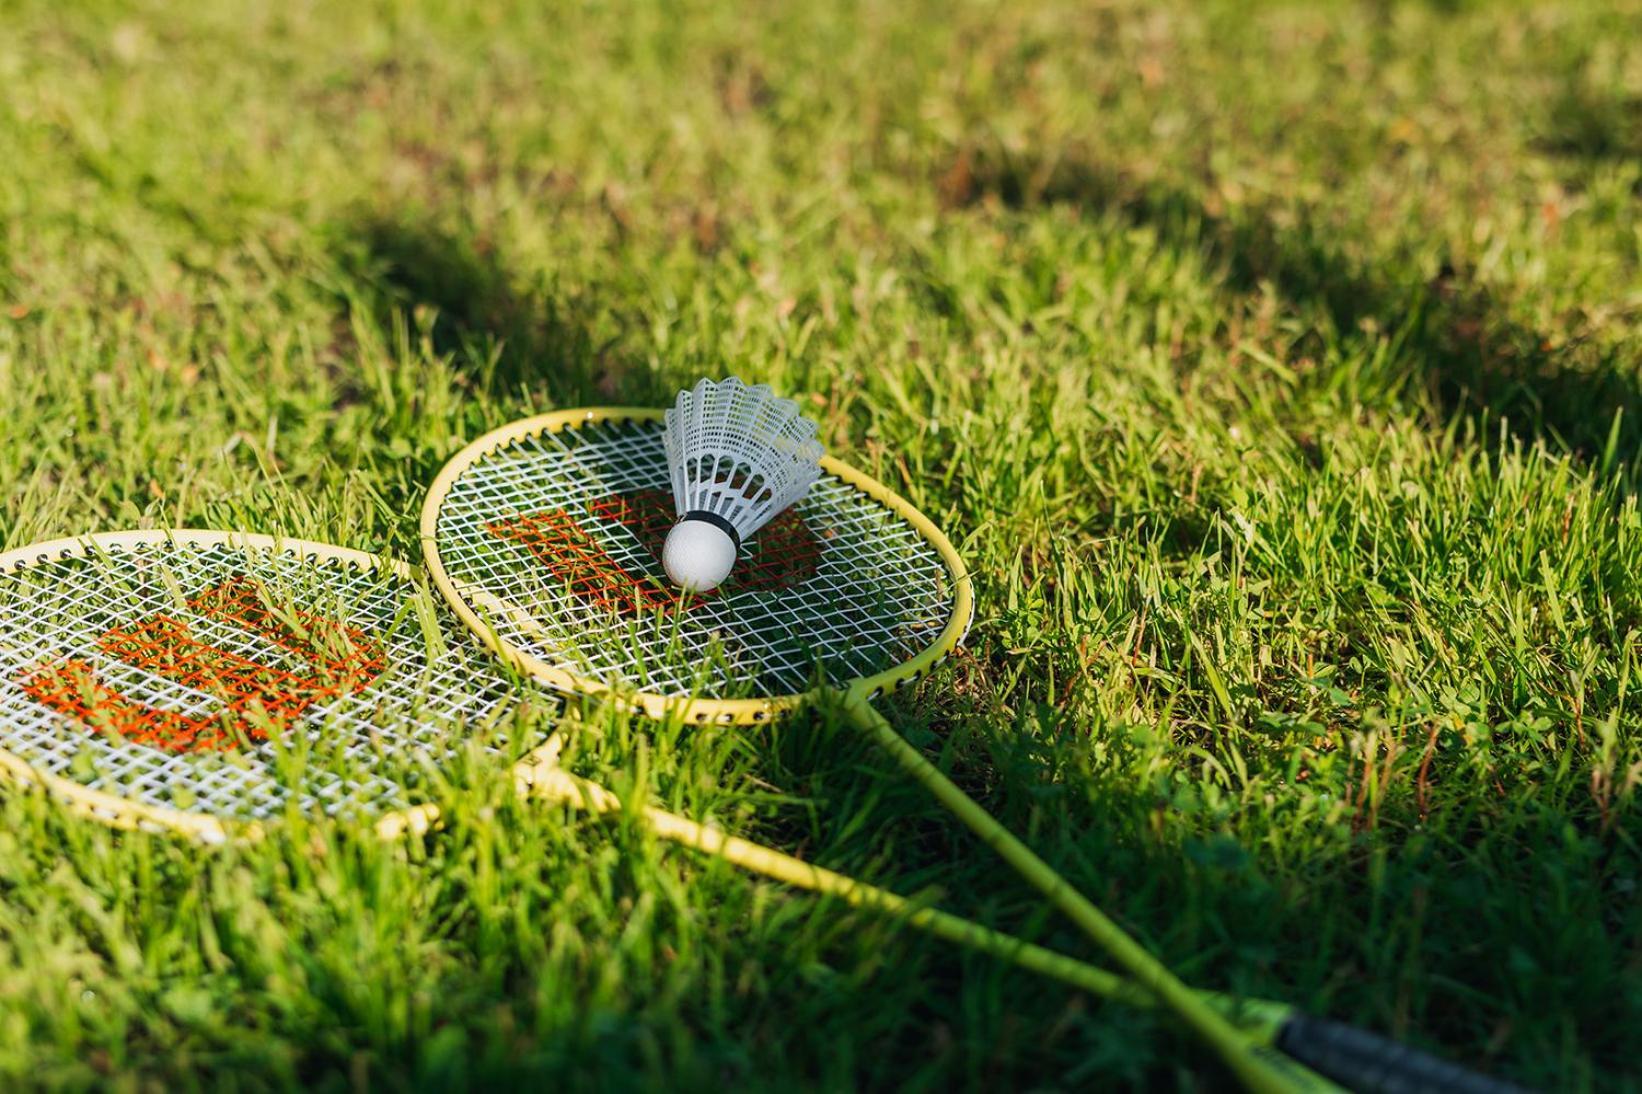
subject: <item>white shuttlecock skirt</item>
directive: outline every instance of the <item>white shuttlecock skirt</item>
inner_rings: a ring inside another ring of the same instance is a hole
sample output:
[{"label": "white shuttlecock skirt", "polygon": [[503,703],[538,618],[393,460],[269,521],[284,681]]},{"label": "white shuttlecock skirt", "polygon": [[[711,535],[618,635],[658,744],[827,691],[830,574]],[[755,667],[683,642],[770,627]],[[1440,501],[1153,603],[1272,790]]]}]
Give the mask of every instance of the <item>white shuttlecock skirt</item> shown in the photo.
[{"label": "white shuttlecock skirt", "polygon": [[719,382],[704,379],[680,395],[665,417],[664,439],[679,523],[667,538],[663,562],[670,579],[687,590],[708,591],[723,581],[733,567],[743,540],[806,494],[820,475],[819,461],[825,449],[816,438],[817,424],[803,416],[795,402],[775,395],[767,385],[750,386],[734,376]]}]

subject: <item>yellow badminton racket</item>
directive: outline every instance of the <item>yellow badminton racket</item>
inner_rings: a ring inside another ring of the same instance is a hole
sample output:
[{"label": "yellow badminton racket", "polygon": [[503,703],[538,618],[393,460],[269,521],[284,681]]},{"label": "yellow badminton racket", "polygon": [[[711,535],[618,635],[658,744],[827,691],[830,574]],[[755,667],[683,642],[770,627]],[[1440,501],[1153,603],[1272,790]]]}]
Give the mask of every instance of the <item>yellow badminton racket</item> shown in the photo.
[{"label": "yellow badminton racket", "polygon": [[[238,533],[181,530],[108,533],[41,543],[0,554],[0,775],[45,789],[80,813],[114,826],[178,831],[210,843],[253,838],[289,811],[353,814],[388,838],[429,828],[439,817],[424,777],[476,731],[496,757],[523,755],[513,770],[520,791],[603,814],[624,808],[614,793],[559,767],[560,737],[521,711],[523,695],[439,602],[424,594],[404,564],[324,544]],[[1151,996],[1111,973],[658,809],[637,812],[655,834],[786,883],[903,917],[910,926],[1102,996],[1148,1007]],[[1257,1036],[1273,1037],[1287,1011],[1276,1005],[1215,998],[1208,1001]]]},{"label": "yellow badminton racket", "polygon": [[[559,767],[560,739],[535,719],[521,717],[518,690],[397,562],[324,544],[216,531],[107,533],[41,543],[0,554],[0,775],[45,788],[76,810],[110,825],[182,832],[209,842],[258,837],[265,825],[292,810],[353,814],[371,821],[384,838],[426,829],[439,818],[424,774],[477,731],[498,759],[528,750],[513,770],[521,791],[600,813],[623,808],[614,794]],[[1150,993],[1105,971],[660,810],[643,807],[638,814],[654,833],[786,883],[904,917],[910,926],[1095,994],[1141,1007],[1154,1005]],[[1276,1045],[1308,1021],[1281,1004],[1205,995],[1252,1043]],[[1402,1051],[1339,1026],[1304,1039],[1351,1063],[1357,1075]]]},{"label": "yellow badminton racket", "polygon": [[657,553],[673,518],[659,410],[592,407],[553,413],[507,425],[472,442],[440,471],[423,508],[421,530],[429,577],[460,617],[514,667],[562,691],[600,697],[655,717],[676,716],[698,723],[746,724],[769,720],[819,688],[838,692],[849,718],[1118,962],[1138,986],[1204,1038],[1247,1086],[1260,1091],[1315,1089],[1320,1080],[1288,1059],[1298,1059],[1359,1089],[1425,1089],[1438,1075],[1447,1087],[1464,1072],[1367,1034],[1292,1014],[1258,1034],[1238,1025],[1214,1001],[1186,986],[901,738],[870,703],[878,696],[922,677],[959,643],[969,623],[973,603],[967,572],[948,540],[933,523],[888,488],[837,460],[822,460],[822,476],[802,501],[743,544],[743,557],[727,583],[707,596],[681,597],[663,579]]}]

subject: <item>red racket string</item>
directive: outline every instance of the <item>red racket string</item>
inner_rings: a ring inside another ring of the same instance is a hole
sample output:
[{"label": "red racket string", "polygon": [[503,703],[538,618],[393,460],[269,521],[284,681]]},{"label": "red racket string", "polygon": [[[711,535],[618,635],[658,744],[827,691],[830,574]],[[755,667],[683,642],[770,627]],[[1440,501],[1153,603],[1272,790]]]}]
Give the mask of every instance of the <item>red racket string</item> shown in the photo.
[{"label": "red racket string", "polygon": [[[623,614],[678,607],[690,610],[717,597],[787,588],[812,578],[820,561],[820,545],[816,535],[797,511],[789,509],[769,522],[748,545],[747,555],[723,585],[707,594],[685,595],[660,578],[662,546],[676,519],[671,496],[656,489],[611,496],[589,503],[580,518],[564,508],[488,521],[484,527],[494,536],[521,544],[575,595],[603,609]],[[595,532],[600,522],[624,527],[643,547],[648,557],[645,571],[635,574],[616,560]]]},{"label": "red racket string", "polygon": [[128,696],[101,680],[93,663],[73,656],[22,681],[23,690],[33,699],[90,727],[115,733],[138,744],[173,753],[231,749],[247,741],[259,741],[295,722],[316,704],[365,689],[386,667],[384,649],[358,629],[319,614],[294,610],[275,612],[262,586],[244,575],[237,575],[189,599],[188,606],[203,617],[229,622],[303,659],[317,671],[311,675],[279,669],[195,637],[185,621],[161,613],[105,632],[98,640],[98,649],[116,660],[222,700],[223,708],[193,716],[162,709]]}]

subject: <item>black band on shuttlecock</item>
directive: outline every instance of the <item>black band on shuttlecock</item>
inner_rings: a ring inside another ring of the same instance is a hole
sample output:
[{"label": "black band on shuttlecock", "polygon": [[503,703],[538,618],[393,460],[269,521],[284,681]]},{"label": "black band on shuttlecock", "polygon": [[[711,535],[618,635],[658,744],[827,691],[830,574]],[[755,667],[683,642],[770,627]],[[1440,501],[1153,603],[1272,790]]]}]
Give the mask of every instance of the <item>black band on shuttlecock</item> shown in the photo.
[{"label": "black band on shuttlecock", "polygon": [[681,522],[693,520],[705,522],[718,528],[723,531],[730,537],[737,553],[741,548],[741,537],[733,525],[724,517],[706,510],[693,510],[688,512],[681,518]]}]

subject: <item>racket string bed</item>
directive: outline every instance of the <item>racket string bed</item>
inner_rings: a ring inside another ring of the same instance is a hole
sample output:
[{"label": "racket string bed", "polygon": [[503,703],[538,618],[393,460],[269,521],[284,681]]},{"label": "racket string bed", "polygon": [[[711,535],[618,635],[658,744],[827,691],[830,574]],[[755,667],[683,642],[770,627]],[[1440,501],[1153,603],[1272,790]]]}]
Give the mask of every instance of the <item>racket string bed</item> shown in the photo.
[{"label": "racket string bed", "polygon": [[[139,542],[106,550],[74,550],[13,566],[0,576],[0,749],[42,775],[146,808],[185,811],[232,821],[259,821],[292,806],[308,812],[398,808],[407,802],[405,769],[421,760],[446,758],[463,730],[502,714],[510,691],[457,626],[435,655],[409,598],[418,594],[412,582],[357,565],[327,564],[300,552],[223,543],[178,543],[139,535]],[[291,764],[291,749],[305,751],[309,762]]]},{"label": "racket string bed", "polygon": [[436,540],[452,581],[523,609],[524,618],[501,616],[488,621],[509,641],[545,660],[571,663],[592,680],[617,679],[666,694],[772,697],[807,690],[821,666],[834,684],[905,661],[926,646],[945,622],[950,605],[941,558],[912,529],[884,514],[881,506],[838,479],[824,476],[799,505],[747,542],[748,566],[716,594],[683,601],[661,580],[655,541],[672,516],[657,506],[670,476],[659,430],[631,424],[595,423],[573,432],[521,437],[459,475],[441,507]]},{"label": "racket string bed", "polygon": [[[231,720],[213,712],[184,713],[130,700],[126,693],[100,680],[95,664],[76,657],[49,668],[24,683],[27,695],[67,716],[165,752],[232,747],[240,740],[226,720],[238,721],[253,739],[266,740],[269,731],[285,729],[315,703],[338,697],[345,689],[359,691],[384,670],[383,651],[356,628],[336,625],[316,614],[294,610],[283,620],[261,601],[267,592],[245,575],[237,575],[187,600],[200,629],[225,630],[214,623],[227,622],[310,663],[324,676],[284,669],[227,647],[235,644],[232,631],[202,640],[191,631],[190,623],[174,615],[158,614],[104,631],[97,648],[109,658],[174,681],[194,692],[221,698]],[[340,638],[345,653],[321,647],[327,638]],[[247,720],[252,711],[261,716],[261,725]]]},{"label": "racket string bed", "polygon": [[[584,514],[558,509],[485,522],[484,529],[499,538],[515,541],[523,546],[575,596],[603,610],[634,616],[646,610],[667,609],[689,612],[705,606],[714,598],[746,592],[781,592],[813,577],[821,554],[817,538],[797,511],[787,510],[762,529],[756,543],[749,544],[749,557],[724,585],[704,593],[684,594],[660,580],[663,543],[674,522],[669,500],[659,491],[641,490],[592,501]],[[649,554],[633,560],[636,570],[623,565],[589,529],[611,524],[633,535]]]}]

